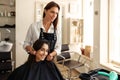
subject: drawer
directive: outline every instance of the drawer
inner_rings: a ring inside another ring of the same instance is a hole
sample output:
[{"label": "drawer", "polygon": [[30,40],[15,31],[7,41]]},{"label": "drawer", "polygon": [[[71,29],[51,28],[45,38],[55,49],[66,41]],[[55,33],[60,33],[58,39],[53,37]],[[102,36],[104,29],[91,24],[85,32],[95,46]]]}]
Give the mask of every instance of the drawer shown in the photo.
[{"label": "drawer", "polygon": [[11,60],[11,52],[0,52],[0,62],[4,60]]}]

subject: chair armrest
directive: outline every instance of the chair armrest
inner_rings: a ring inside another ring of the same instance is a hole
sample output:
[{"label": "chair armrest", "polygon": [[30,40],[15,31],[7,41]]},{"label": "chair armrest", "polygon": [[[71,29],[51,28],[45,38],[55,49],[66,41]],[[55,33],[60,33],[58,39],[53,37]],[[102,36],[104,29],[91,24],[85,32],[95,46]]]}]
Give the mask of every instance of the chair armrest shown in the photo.
[{"label": "chair armrest", "polygon": [[74,51],[65,51],[67,52],[77,54],[79,56],[77,60],[79,63],[81,56],[82,55],[78,52]]},{"label": "chair armrest", "polygon": [[74,51],[64,51],[60,53],[68,52],[71,53],[75,53],[80,54],[78,52]]},{"label": "chair armrest", "polygon": [[66,58],[60,54],[61,55],[56,55],[64,59]]},{"label": "chair armrest", "polygon": [[62,64],[64,67],[65,57],[60,54],[61,55],[56,55],[61,58],[63,59],[59,61],[57,61],[57,63],[62,62]]}]

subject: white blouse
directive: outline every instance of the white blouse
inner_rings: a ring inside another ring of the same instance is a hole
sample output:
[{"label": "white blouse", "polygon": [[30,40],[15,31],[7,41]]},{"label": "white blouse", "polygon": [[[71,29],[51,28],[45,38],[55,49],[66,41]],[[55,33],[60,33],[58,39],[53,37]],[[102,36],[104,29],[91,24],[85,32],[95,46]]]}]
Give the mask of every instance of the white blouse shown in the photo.
[{"label": "white blouse", "polygon": [[[39,39],[40,32],[40,28],[43,28],[43,31],[46,32],[44,27],[43,26],[43,22],[42,21],[38,22],[31,24],[28,30],[24,43],[23,47],[24,47],[25,50],[25,47],[29,45],[32,46],[34,42],[38,39]],[[57,36],[57,41],[55,45],[55,52],[56,50],[57,54],[60,54],[61,50],[61,45],[62,41],[61,36],[62,32],[61,34],[61,27],[57,26],[56,34]],[[53,33],[54,31],[54,27],[52,23],[48,31],[48,33]]]}]

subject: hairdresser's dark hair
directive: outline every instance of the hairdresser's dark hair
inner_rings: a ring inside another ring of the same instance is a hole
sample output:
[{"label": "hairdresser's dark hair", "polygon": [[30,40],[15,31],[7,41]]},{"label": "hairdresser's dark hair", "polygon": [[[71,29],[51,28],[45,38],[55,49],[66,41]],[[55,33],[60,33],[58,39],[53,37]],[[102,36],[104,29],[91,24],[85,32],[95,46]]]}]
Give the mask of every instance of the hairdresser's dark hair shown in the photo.
[{"label": "hairdresser's dark hair", "polygon": [[[58,9],[59,10],[60,10],[60,6],[56,3],[53,1],[49,2],[45,7],[44,10],[47,10],[51,9],[53,7],[57,7]],[[56,18],[53,22],[54,28],[57,29],[58,19],[58,14]],[[45,11],[43,13],[43,19],[45,16]]]}]

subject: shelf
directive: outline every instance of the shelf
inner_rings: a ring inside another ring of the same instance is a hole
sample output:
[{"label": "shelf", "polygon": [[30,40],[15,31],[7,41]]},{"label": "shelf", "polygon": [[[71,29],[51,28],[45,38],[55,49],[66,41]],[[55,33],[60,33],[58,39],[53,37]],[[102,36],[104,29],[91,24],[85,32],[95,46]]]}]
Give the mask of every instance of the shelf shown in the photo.
[{"label": "shelf", "polygon": [[5,4],[0,4],[0,6],[6,6],[11,7],[15,7],[15,5]]},{"label": "shelf", "polygon": [[12,25],[6,24],[4,26],[0,26],[0,28],[15,28],[15,24]]},{"label": "shelf", "polygon": [[15,18],[15,16],[0,16],[2,18]]},{"label": "shelf", "polygon": [[1,27],[0,25],[0,28],[16,28],[14,27]]},{"label": "shelf", "polygon": [[[1,37],[0,35],[1,41],[6,41],[4,40],[9,39],[9,42],[12,43],[12,49],[8,44],[6,47],[6,44],[4,45],[1,44],[0,47],[0,53],[4,53],[2,54],[0,54],[0,61],[2,58],[2,62],[4,60],[11,61],[11,65],[10,63],[12,69],[10,70],[14,70],[15,66],[15,53],[16,55],[15,50],[16,50],[15,41],[16,43],[15,38],[15,21],[16,15],[15,11],[16,13],[15,6],[16,8],[15,1],[17,0],[0,0],[0,20],[1,18],[0,23],[0,29]],[[9,51],[10,49],[10,54],[4,54],[7,53],[7,51]],[[0,80],[2,79],[0,74]],[[9,60],[8,58],[9,56]]]}]

